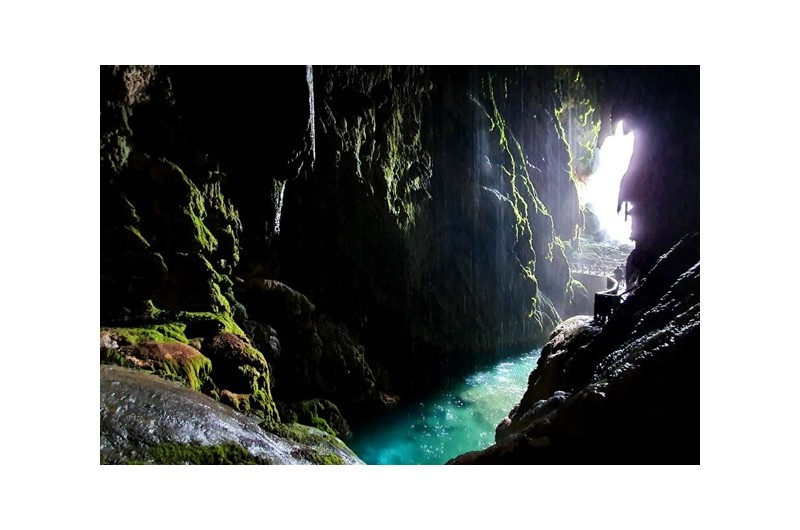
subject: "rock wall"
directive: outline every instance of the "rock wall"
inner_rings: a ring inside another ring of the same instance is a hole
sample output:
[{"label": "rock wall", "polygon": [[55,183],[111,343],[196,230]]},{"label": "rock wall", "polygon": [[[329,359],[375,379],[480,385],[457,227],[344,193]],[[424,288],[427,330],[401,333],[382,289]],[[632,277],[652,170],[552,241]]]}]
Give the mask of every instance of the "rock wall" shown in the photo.
[{"label": "rock wall", "polygon": [[[281,291],[290,302],[274,296],[255,308],[256,314],[270,314],[270,321],[253,320],[237,297],[250,295],[258,271],[271,257],[267,243],[276,232],[277,204],[270,199],[276,183],[295,178],[314,164],[312,90],[307,68],[274,69],[271,81],[248,69],[130,67],[101,67],[101,362],[147,370],[197,389],[241,411],[256,415],[274,425],[280,421],[276,401],[289,412],[295,400],[335,397],[337,403],[380,401],[362,349],[340,325],[314,312],[274,315],[303,296],[289,288]],[[281,359],[296,358],[306,386],[294,388],[292,373]],[[273,364],[286,371],[280,395],[272,396],[276,377]],[[334,424],[346,426],[335,404],[323,409]],[[320,427],[326,420],[315,414]],[[330,430],[346,435],[345,428]]]},{"label": "rock wall", "polygon": [[591,141],[576,141],[569,124],[587,86],[563,88],[574,71],[547,67],[332,67],[206,68],[126,66],[101,68],[101,361],[148,370],[180,382],[277,425],[285,414],[345,435],[348,417],[376,411],[401,395],[420,393],[460,372],[541,343],[576,302],[575,284],[566,261],[565,243],[579,236],[582,224],[574,177],[591,161]]},{"label": "rock wall", "polygon": [[631,166],[621,183],[620,202],[632,207],[634,249],[628,259],[626,273],[629,286],[636,286],[604,326],[598,326],[590,317],[576,316],[562,323],[552,334],[530,379],[526,394],[497,429],[496,444],[485,450],[459,456],[452,463],[531,463],[576,462],[699,463],[700,248],[699,217],[699,67],[581,67],[586,94],[592,95],[603,123],[597,135],[601,142],[620,118],[625,120],[626,128],[635,130],[636,138]]},{"label": "rock wall", "polygon": [[517,463],[699,463],[700,420],[699,415],[700,295],[699,234],[686,237],[660,258],[649,273],[603,327],[596,325],[590,317],[574,317],[559,325],[543,349],[536,369],[531,373],[526,393],[497,429],[496,444],[485,450],[464,454],[450,462],[457,464]]},{"label": "rock wall", "polygon": [[700,99],[699,95],[700,68],[695,66],[665,68],[651,67],[615,67],[593,72],[604,79],[602,94],[598,96],[605,101],[611,119],[608,123],[624,118],[626,128],[635,130],[634,150],[629,169],[623,179],[620,189],[620,202],[629,202],[632,216],[632,238],[637,244],[628,261],[628,276],[643,275],[653,266],[660,256],[686,234],[700,231]]},{"label": "rock wall", "polygon": [[579,216],[575,186],[570,177],[568,150],[553,115],[560,100],[552,95],[557,80],[553,69],[426,67],[314,68],[316,113],[316,171],[285,186],[282,233],[271,244],[278,262],[269,274],[299,289],[350,329],[366,347],[366,354],[379,379],[399,392],[416,391],[441,382],[442,377],[542,343],[569,302],[571,281],[562,243],[573,235]]}]

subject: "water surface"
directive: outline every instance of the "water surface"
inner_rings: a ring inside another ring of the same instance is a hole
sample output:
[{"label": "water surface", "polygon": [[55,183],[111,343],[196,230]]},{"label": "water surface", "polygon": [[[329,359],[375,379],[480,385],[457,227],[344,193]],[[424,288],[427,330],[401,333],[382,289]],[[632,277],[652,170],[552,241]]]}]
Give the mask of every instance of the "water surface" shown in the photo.
[{"label": "water surface", "polygon": [[494,433],[497,425],[521,398],[526,388],[529,374],[535,367],[541,350],[535,350],[520,357],[504,361],[488,369],[471,374],[460,383],[423,402],[401,405],[369,426],[353,430],[353,437],[346,442],[364,462],[370,464],[443,464],[448,460],[464,452],[486,448],[494,442]]}]

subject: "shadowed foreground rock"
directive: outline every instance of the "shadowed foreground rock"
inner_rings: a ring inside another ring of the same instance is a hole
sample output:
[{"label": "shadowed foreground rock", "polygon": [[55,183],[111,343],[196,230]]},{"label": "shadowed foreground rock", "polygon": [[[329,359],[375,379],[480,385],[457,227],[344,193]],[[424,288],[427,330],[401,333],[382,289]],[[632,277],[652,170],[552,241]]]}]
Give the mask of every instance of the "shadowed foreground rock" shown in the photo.
[{"label": "shadowed foreground rock", "polygon": [[624,463],[670,463],[699,464],[699,422],[700,285],[699,240],[698,234],[684,238],[659,260],[637,288],[601,328],[588,317],[575,317],[566,321],[554,331],[529,379],[528,389],[520,402],[497,428],[496,444],[484,450],[467,453],[449,461],[456,464]]},{"label": "shadowed foreground rock", "polygon": [[149,374],[116,366],[100,366],[100,459],[103,464],[136,463],[177,464],[185,463],[288,464],[363,464],[339,439],[311,427],[294,424],[277,426],[280,436],[265,431],[255,419],[244,415],[198,392]]}]

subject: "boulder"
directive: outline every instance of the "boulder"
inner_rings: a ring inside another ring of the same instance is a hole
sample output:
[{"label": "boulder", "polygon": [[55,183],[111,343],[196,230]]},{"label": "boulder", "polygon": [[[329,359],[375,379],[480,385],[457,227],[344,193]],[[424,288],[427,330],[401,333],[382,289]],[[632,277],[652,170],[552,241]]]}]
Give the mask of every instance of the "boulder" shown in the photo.
[{"label": "boulder", "polygon": [[667,463],[699,463],[699,421],[700,289],[699,234],[684,238],[657,261],[654,267],[602,328],[592,326],[589,317],[574,317],[557,328],[544,348],[539,363],[529,379],[529,386],[521,401],[498,427],[495,446],[459,456],[452,463]]},{"label": "boulder", "polygon": [[257,419],[242,414],[198,392],[146,373],[115,366],[100,366],[100,464],[146,463],[157,464],[240,464],[244,463],[267,464],[363,464],[338,438],[311,427],[292,425],[277,427],[279,434],[267,432]]},{"label": "boulder", "polygon": [[332,435],[345,439],[351,435],[349,426],[336,405],[330,401],[323,399],[314,399],[284,404],[278,403],[278,410],[283,421],[287,423],[296,423],[313,426]]},{"label": "boulder", "polygon": [[[211,361],[191,345],[174,342],[165,342],[145,341],[134,345],[123,346],[116,349],[110,348],[105,350],[105,356],[108,360],[115,354],[122,358],[116,364],[153,372],[162,377],[182,382],[192,389],[199,390],[209,383],[209,374],[211,370]],[[103,356],[101,349],[101,361]]]},{"label": "boulder", "polygon": [[[340,407],[347,408],[378,401],[375,377],[365,355],[364,348],[345,326],[318,312],[315,306],[306,296],[283,283],[255,275],[239,289],[237,295],[245,302],[253,319],[249,327],[253,332],[253,337],[268,347],[275,373],[276,384],[274,391],[276,398],[287,403],[323,398],[333,401]],[[253,323],[267,323],[260,326]]]}]

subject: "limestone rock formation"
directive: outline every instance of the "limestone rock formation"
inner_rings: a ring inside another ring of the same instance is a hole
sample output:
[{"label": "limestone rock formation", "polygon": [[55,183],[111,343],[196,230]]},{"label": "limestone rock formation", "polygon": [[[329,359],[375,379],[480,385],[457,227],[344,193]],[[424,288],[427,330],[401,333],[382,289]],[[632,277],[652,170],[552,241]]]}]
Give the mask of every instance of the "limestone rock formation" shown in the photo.
[{"label": "limestone rock formation", "polygon": [[495,445],[487,449],[458,456],[452,463],[469,463],[638,462],[699,462],[699,415],[700,291],[699,238],[698,234],[684,238],[658,260],[650,272],[603,327],[596,326],[588,317],[575,317],[565,322],[553,333],[529,379],[529,386],[521,401],[498,427]]},{"label": "limestone rock formation", "polygon": [[100,462],[106,464],[139,463],[170,464],[358,464],[363,463],[337,438],[314,428],[294,424],[277,427],[279,434],[267,432],[257,420],[242,414],[198,392],[143,372],[112,366],[102,366],[100,370]]},{"label": "limestone rock formation", "polygon": [[[692,93],[673,81],[693,81],[693,69],[669,70],[651,78],[649,70],[551,67],[295,66],[261,68],[101,67],[100,190],[101,363],[141,369],[188,386],[300,438],[293,421],[306,422],[345,437],[351,422],[441,385],[444,381],[509,353],[539,346],[564,317],[586,309],[592,299],[571,274],[567,259],[580,242],[586,216],[577,203],[577,183],[591,167],[594,149],[611,117],[628,117],[651,151],[638,160],[623,186],[621,200],[633,201],[637,244],[628,266],[653,279],[657,259],[685,233],[699,230],[699,204],[694,203],[699,117]],[[578,401],[593,403],[604,390],[588,391],[596,371],[614,366],[609,344],[631,353],[623,321],[613,317],[603,329],[575,321],[559,330],[531,381],[531,390],[497,435],[501,443],[517,438]],[[618,313],[637,320],[658,296],[641,286]],[[675,315],[661,311],[649,316],[668,326]],[[651,286],[678,281],[667,274]]]}]

